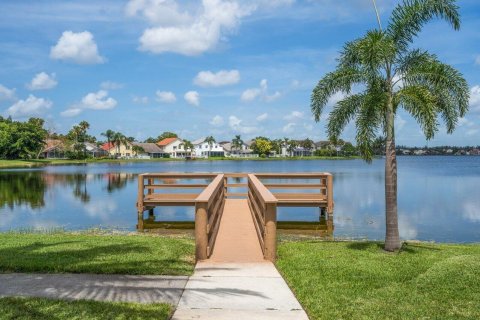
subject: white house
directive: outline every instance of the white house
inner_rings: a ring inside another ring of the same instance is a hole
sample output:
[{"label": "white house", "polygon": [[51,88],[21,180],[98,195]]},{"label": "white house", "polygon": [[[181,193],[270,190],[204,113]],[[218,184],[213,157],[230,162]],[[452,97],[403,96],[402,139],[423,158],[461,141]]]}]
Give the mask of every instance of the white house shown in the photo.
[{"label": "white house", "polygon": [[179,138],[165,138],[157,143],[158,147],[159,146],[163,153],[169,154],[171,158],[184,158],[191,155],[191,150],[185,150],[183,142],[184,141]]},{"label": "white house", "polygon": [[207,138],[202,138],[191,142],[194,146],[194,156],[197,157],[201,158],[216,157],[221,157],[225,156],[225,152],[223,148],[220,144],[216,142],[211,145],[204,140]]}]

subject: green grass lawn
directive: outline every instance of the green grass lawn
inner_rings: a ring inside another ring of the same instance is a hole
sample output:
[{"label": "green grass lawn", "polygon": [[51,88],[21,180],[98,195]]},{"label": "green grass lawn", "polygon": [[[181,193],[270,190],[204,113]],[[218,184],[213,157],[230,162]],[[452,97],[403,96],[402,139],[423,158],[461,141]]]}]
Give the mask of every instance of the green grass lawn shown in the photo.
[{"label": "green grass lawn", "polygon": [[337,242],[299,241],[281,243],[278,248],[279,257],[277,266],[306,310],[311,319],[480,319],[480,245],[462,245],[415,243],[405,244],[401,252],[393,254],[385,253],[379,243],[367,242]]},{"label": "green grass lawn", "polygon": [[193,272],[194,262],[194,242],[191,238],[147,235],[110,235],[59,233],[15,233],[0,233],[0,272],[36,272],[59,273],[86,273],[109,274],[172,275],[189,275]]},{"label": "green grass lawn", "polygon": [[61,320],[65,319],[80,320],[91,320],[95,319],[102,320],[113,319],[117,320],[154,319],[165,320],[169,318],[173,308],[167,304],[145,304],[123,303],[101,302],[81,300],[77,301],[71,301],[53,300],[41,298],[0,298],[0,319],[4,320],[11,319],[21,320],[25,319],[40,320]]}]

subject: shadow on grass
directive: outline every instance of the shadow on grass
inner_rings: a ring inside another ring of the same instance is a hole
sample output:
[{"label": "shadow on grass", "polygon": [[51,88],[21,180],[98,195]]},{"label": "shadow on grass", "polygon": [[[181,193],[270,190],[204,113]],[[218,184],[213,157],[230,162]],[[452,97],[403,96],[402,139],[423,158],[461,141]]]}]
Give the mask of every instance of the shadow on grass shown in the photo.
[{"label": "shadow on grass", "polygon": [[140,307],[136,305],[125,303],[105,303],[93,301],[65,301],[33,298],[0,298],[0,308],[3,314],[7,316],[7,319],[46,319],[50,320],[75,319],[168,319],[172,309],[166,305],[148,305]]},{"label": "shadow on grass", "polygon": [[352,242],[347,245],[347,248],[355,250],[366,250],[372,247],[373,246],[379,249],[383,250],[384,246],[384,244],[379,242],[365,241],[360,241],[356,242]]},{"label": "shadow on grass", "polygon": [[56,273],[60,272],[77,273],[120,274],[161,274],[182,275],[191,273],[194,265],[186,260],[181,248],[175,248],[155,251],[150,247],[145,245],[128,243],[97,245],[90,242],[81,247],[82,240],[76,241],[66,241],[51,243],[35,242],[22,246],[18,245],[0,249],[0,272],[39,272]]}]

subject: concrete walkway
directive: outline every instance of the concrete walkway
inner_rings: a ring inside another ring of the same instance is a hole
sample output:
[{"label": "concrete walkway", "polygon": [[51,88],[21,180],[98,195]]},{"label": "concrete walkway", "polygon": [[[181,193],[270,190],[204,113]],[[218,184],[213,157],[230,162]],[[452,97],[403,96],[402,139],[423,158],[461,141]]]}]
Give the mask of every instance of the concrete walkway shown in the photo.
[{"label": "concrete walkway", "polygon": [[220,263],[208,262],[198,262],[193,276],[189,279],[172,320],[195,319],[217,319],[221,320],[232,319],[246,319],[250,320],[263,319],[276,319],[303,320],[308,318],[301,306],[273,264],[269,262],[253,263]]},{"label": "concrete walkway", "polygon": [[87,299],[101,301],[115,301],[145,303],[164,302],[177,306],[188,279],[188,276],[144,276],[77,274],[29,274],[11,273],[9,274],[0,274],[0,296],[28,296],[75,300],[78,299]]}]

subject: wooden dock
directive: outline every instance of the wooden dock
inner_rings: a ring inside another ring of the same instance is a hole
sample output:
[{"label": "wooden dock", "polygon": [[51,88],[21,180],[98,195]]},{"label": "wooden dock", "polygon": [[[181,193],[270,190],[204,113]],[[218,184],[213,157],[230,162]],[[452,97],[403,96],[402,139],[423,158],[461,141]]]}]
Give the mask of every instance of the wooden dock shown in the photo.
[{"label": "wooden dock", "polygon": [[[257,262],[265,259],[274,262],[276,258],[277,224],[277,207],[318,207],[328,215],[333,215],[333,176],[328,173],[260,173],[253,174],[235,173],[217,174],[213,173],[148,173],[139,175],[137,205],[139,220],[138,230],[144,230],[143,212],[158,206],[195,206],[195,227],[196,259],[223,262]],[[292,181],[308,181],[308,183],[292,183]],[[246,189],[246,192],[238,192],[237,189]]]}]

